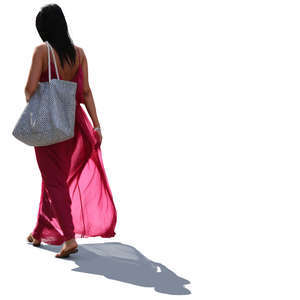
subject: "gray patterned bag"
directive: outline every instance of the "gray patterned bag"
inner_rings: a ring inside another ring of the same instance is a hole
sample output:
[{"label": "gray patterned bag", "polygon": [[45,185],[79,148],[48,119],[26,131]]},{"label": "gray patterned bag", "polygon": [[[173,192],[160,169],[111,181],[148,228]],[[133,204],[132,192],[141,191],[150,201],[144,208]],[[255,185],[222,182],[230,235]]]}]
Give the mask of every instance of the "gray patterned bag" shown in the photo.
[{"label": "gray patterned bag", "polygon": [[[35,92],[31,97],[19,119],[12,133],[17,139],[26,144],[32,146],[44,146],[53,144],[67,140],[74,137],[75,114],[76,106],[76,95],[77,83],[72,81],[60,80],[54,53],[52,47],[48,41],[46,43],[48,51],[48,66],[49,82],[40,82]],[[54,62],[57,78],[51,78],[50,53],[49,48],[51,51]]]}]

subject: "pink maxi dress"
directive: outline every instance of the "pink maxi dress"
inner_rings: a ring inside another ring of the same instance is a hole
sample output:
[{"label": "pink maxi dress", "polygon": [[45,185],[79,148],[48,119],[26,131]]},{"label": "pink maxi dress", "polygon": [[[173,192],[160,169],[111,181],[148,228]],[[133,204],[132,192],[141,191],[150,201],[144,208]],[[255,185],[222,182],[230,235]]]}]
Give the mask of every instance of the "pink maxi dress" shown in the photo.
[{"label": "pink maxi dress", "polygon": [[[68,140],[51,145],[34,147],[36,158],[42,179],[40,201],[36,225],[32,233],[33,237],[47,244],[58,245],[72,238],[82,238],[100,236],[104,238],[110,238],[115,236],[115,229],[117,218],[117,213],[103,163],[101,149],[92,125],[80,104],[84,102],[82,87],[83,73],[80,65],[77,72],[71,81],[77,82],[76,101],[76,111],[74,137]],[[40,81],[48,81],[48,69],[41,74]],[[51,60],[51,78],[57,78],[54,65]]]}]

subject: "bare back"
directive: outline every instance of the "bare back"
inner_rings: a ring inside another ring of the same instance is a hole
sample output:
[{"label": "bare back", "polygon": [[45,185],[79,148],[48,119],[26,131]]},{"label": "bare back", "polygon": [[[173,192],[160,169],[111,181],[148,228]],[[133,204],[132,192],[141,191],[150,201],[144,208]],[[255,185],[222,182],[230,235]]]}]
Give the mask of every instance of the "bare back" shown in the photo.
[{"label": "bare back", "polygon": [[[71,67],[65,60],[64,64],[64,68],[62,68],[59,57],[55,49],[52,47],[55,57],[58,70],[59,73],[62,80],[72,80],[76,74],[79,68],[79,65],[82,64],[83,56],[81,49],[81,48],[74,45],[76,52],[76,56],[75,63],[76,64]],[[42,66],[42,72],[46,72],[48,69],[48,55],[47,48],[46,44],[43,45]],[[51,55],[51,60],[53,63],[53,59]]]},{"label": "bare back", "polygon": [[[84,50],[80,47],[75,46],[76,56],[75,65],[71,67],[68,63],[65,63],[64,68],[62,68],[60,62],[59,57],[56,51],[52,46],[54,53],[60,78],[60,79],[65,80],[71,81],[75,76],[79,69],[79,66],[81,66],[82,72],[82,92],[87,101],[92,98],[91,91],[89,84],[88,68],[88,64],[86,56]],[[35,47],[32,58],[32,61],[25,88],[26,100],[27,102],[38,86],[41,74],[48,71],[48,55],[47,44],[43,43]]]}]

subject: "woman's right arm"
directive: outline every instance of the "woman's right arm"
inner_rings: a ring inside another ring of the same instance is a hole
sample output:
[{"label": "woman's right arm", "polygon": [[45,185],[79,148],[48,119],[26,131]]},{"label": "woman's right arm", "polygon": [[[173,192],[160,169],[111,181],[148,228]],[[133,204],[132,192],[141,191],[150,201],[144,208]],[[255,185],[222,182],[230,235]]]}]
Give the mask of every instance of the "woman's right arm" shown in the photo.
[{"label": "woman's right arm", "polygon": [[82,61],[83,81],[82,90],[84,101],[84,103],[89,114],[92,120],[94,128],[95,127],[100,127],[99,120],[98,120],[96,108],[91,89],[89,85],[88,74],[88,65],[86,56],[82,48],[81,47],[81,52],[83,57]]}]

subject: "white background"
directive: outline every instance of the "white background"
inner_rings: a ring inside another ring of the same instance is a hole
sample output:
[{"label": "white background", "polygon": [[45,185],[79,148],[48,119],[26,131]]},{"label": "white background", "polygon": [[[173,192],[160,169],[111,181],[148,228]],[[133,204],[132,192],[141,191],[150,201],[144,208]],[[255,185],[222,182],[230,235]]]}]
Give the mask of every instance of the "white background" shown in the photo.
[{"label": "white background", "polygon": [[[1,6],[1,83],[2,109],[0,129],[1,133],[1,255],[2,293],[8,293],[4,299],[20,298],[43,299],[153,299],[164,299],[171,295],[186,294],[189,298],[206,300],[211,299],[299,299],[300,236],[299,199],[300,164],[299,122],[300,34],[299,1],[165,1],[56,1],[63,9],[74,44],[84,48],[89,64],[89,78],[103,132],[102,155],[118,214],[116,237],[109,239],[96,238],[78,239],[79,253],[64,261],[53,257],[60,247],[36,248],[26,243],[26,237],[35,225],[39,202],[41,178],[32,148],[15,140],[11,132],[25,105],[24,89],[34,47],[42,42],[35,27],[35,19],[40,7],[49,2],[37,1],[10,1]],[[163,267],[154,275],[146,267],[132,276],[133,264],[121,262],[133,249]],[[82,272],[71,271],[80,267]]]}]

